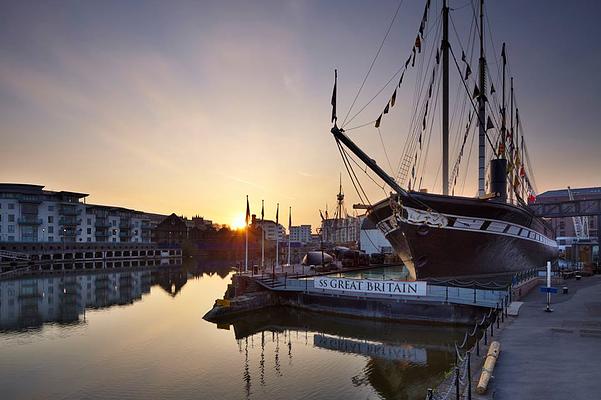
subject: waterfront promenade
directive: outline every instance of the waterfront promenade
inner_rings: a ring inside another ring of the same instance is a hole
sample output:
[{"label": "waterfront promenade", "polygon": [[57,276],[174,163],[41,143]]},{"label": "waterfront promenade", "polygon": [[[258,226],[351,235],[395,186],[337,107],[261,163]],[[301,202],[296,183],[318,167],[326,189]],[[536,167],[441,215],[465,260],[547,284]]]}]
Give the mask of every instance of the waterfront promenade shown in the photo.
[{"label": "waterfront promenade", "polygon": [[573,279],[565,281],[565,286],[569,286],[569,294],[561,294],[561,284],[559,294],[553,296],[552,313],[544,312],[546,296],[537,289],[527,296],[517,318],[503,329],[498,339],[501,343],[501,355],[493,374],[494,380],[487,396],[476,396],[476,398],[492,398],[496,400],[539,399],[597,399],[601,390],[601,365],[599,357],[601,353],[601,276],[593,276],[577,281]]}]

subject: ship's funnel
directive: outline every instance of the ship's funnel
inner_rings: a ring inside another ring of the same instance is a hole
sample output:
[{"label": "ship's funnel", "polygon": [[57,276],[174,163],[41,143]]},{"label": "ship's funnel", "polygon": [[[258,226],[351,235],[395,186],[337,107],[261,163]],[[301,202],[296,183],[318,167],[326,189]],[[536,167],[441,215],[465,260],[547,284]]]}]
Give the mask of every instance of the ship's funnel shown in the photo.
[{"label": "ship's funnel", "polygon": [[507,159],[494,159],[490,161],[490,177],[489,175],[490,189],[491,193],[494,194],[497,200],[505,202],[507,198]]}]

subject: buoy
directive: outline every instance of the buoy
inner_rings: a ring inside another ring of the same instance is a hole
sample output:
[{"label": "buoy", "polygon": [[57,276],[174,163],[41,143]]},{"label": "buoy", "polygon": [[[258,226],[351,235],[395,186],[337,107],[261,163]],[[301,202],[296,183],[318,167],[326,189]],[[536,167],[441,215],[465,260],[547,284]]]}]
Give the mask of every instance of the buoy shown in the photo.
[{"label": "buoy", "polygon": [[490,344],[479,381],[476,390],[477,394],[482,394],[486,393],[488,386],[489,381],[491,377],[499,355],[500,351],[500,342],[495,341]]}]

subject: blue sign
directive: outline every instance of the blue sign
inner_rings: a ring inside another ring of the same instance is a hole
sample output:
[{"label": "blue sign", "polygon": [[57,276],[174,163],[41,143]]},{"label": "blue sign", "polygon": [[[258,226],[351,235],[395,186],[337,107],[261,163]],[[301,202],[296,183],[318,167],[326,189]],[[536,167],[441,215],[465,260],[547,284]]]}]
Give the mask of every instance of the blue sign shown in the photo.
[{"label": "blue sign", "polygon": [[543,293],[554,293],[554,294],[558,293],[558,289],[553,287],[540,287],[540,291]]}]

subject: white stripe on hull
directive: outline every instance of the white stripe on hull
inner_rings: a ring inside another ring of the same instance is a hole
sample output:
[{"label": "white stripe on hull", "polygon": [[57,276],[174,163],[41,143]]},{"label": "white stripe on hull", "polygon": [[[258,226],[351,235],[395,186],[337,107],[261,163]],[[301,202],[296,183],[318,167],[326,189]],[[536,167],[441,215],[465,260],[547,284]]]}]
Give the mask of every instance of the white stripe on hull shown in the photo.
[{"label": "white stripe on hull", "polygon": [[[425,225],[436,228],[484,233],[507,236],[523,240],[527,240],[535,242],[551,247],[557,248],[557,242],[529,228],[519,225],[503,221],[492,219],[467,217],[463,216],[425,211],[405,206],[402,206],[400,211],[377,223],[378,227],[386,236],[400,228],[400,222],[415,225]],[[451,219],[455,221],[449,221]]]}]

